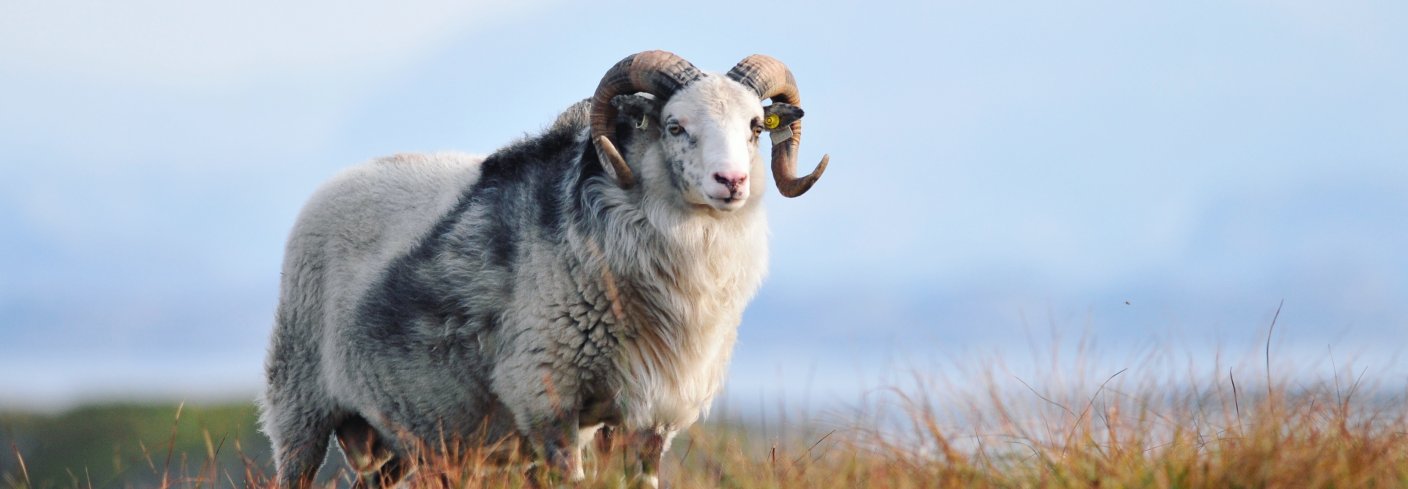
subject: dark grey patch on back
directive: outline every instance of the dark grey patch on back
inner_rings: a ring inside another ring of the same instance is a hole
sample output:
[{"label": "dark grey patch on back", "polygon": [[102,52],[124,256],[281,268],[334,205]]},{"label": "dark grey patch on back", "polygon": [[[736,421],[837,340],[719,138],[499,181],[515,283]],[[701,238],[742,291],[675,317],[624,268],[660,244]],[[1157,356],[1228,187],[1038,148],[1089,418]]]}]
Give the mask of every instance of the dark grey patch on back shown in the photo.
[{"label": "dark grey patch on back", "polygon": [[[481,231],[481,236],[487,244],[485,262],[497,268],[510,271],[514,269],[522,230],[516,229],[515,223],[521,221],[518,216],[525,210],[517,206],[512,206],[510,202],[505,202],[504,205],[488,206],[492,208],[497,207],[501,211],[486,213],[487,221]],[[500,201],[511,201],[516,200],[514,195],[522,191],[518,190],[507,192],[497,196]],[[487,196],[491,196],[495,193],[486,192]]]},{"label": "dark grey patch on back", "polygon": [[562,210],[564,193],[558,185],[541,184],[534,189],[534,198],[538,212],[537,225],[542,236],[556,242],[561,234],[563,229]]},{"label": "dark grey patch on back", "polygon": [[[511,271],[516,262],[526,225],[553,226],[562,219],[556,214],[561,206],[541,206],[542,215],[529,215],[530,200],[561,200],[551,190],[564,188],[564,181],[570,180],[577,155],[594,155],[578,142],[577,134],[586,127],[586,102],[578,103],[562,115],[544,135],[518,142],[489,156],[482,164],[480,178],[462,194],[456,205],[406,254],[394,260],[376,285],[359,301],[357,316],[367,330],[366,339],[405,351],[425,343],[427,332],[417,330],[427,323],[458,330],[457,325],[493,326],[502,311],[495,309],[468,310],[461,299],[467,284],[456,282],[454,277]],[[494,289],[480,292],[511,296],[513,283],[486,284]],[[600,174],[599,162],[595,170],[581,169],[583,175]]]}]

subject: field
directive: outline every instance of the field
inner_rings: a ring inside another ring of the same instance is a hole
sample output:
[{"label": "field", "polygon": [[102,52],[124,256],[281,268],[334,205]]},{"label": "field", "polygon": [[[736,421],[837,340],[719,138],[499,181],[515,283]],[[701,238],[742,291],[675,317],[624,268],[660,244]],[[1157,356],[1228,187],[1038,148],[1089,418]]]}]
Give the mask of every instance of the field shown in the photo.
[{"label": "field", "polygon": [[[666,455],[663,478],[669,487],[787,488],[1134,487],[1174,488],[1197,487],[1408,487],[1408,412],[1403,394],[1364,379],[1368,373],[1344,367],[1324,382],[1280,381],[1268,372],[1258,378],[1238,378],[1226,367],[1208,366],[1198,382],[1172,381],[1120,371],[1088,375],[1066,373],[1016,380],[1018,389],[1007,388],[1009,377],[992,367],[980,372],[982,388],[964,390],[919,371],[890,387],[875,389],[847,407],[807,416],[782,412],[763,421],[720,412],[679,437]],[[15,488],[271,487],[272,466],[266,441],[254,429],[255,410],[252,405],[93,405],[58,414],[0,414],[0,440],[7,451],[0,458],[0,485]],[[422,470],[416,484],[423,487],[524,487],[522,471],[487,468],[472,455],[435,463]],[[593,474],[581,487],[620,487],[623,456],[592,454],[587,463]],[[325,487],[349,487],[349,480],[335,451],[322,471]]]}]

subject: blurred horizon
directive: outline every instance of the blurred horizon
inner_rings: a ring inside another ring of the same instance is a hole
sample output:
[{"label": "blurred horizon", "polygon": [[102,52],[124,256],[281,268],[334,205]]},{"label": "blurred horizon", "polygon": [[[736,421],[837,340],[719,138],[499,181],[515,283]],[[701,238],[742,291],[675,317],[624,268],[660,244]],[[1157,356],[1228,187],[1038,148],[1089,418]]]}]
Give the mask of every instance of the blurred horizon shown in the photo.
[{"label": "blurred horizon", "polygon": [[[755,51],[783,59],[798,78],[807,112],[802,166],[831,154],[828,174],[803,198],[765,197],[773,236],[770,277],[744,317],[726,397],[746,407],[756,398],[847,400],[902,369],[920,367],[959,376],[962,363],[1001,360],[1018,376],[1044,371],[1043,351],[1073,351],[1084,338],[1099,344],[1087,362],[1100,378],[1125,367],[1169,370],[1231,358],[1255,368],[1279,303],[1270,363],[1289,374],[1323,378],[1349,359],[1391,383],[1408,380],[1402,341],[1408,329],[1408,30],[1408,5],[1391,2],[1188,2],[1152,6],[1103,1],[1018,6],[940,2],[828,5],[783,1],[789,20],[780,22],[750,3],[714,3],[705,8],[637,9],[625,3],[355,2],[51,2],[19,0],[0,8],[0,278],[0,408],[56,408],[109,399],[232,399],[259,391],[285,237],[301,205],[319,184],[343,168],[386,154],[447,150],[486,153],[547,126],[559,111],[590,94],[603,72],[625,55],[648,49],[670,49],[707,71],[722,71]],[[1143,362],[1167,349],[1182,361]]]}]

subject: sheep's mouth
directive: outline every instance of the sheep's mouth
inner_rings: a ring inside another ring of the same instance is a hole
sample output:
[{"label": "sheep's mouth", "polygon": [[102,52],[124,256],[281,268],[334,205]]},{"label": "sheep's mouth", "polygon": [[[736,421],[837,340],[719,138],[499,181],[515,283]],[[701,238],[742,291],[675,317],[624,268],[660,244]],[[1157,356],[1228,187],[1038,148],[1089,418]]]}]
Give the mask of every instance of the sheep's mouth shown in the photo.
[{"label": "sheep's mouth", "polygon": [[717,210],[726,211],[731,211],[736,210],[741,207],[746,202],[747,198],[745,197],[732,196],[726,197],[713,197],[709,197],[711,207]]}]

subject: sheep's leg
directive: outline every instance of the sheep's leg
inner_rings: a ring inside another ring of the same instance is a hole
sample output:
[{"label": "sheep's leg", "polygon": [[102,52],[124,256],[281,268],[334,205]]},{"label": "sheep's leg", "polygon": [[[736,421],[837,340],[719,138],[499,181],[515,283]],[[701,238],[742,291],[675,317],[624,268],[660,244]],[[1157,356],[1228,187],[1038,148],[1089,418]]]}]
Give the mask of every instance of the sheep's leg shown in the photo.
[{"label": "sheep's leg", "polygon": [[562,415],[556,419],[550,420],[533,430],[534,434],[532,438],[539,461],[529,472],[529,478],[536,481],[544,478],[553,479],[561,478],[571,482],[579,482],[585,479],[579,438],[580,434],[576,415]]},{"label": "sheep's leg", "polygon": [[[578,446],[579,458],[583,461],[578,465],[583,468],[584,473],[588,472],[586,461],[589,450],[595,451],[589,473],[593,476],[599,474],[610,455],[610,427],[603,423],[599,423],[581,428],[578,435]],[[594,446],[595,450],[588,448]],[[606,448],[602,449],[604,443]]]},{"label": "sheep's leg", "polygon": [[336,429],[336,437],[348,464],[356,474],[358,487],[378,488],[395,486],[406,474],[408,467],[377,431],[361,416],[352,416],[342,422]]},{"label": "sheep's leg", "polygon": [[329,434],[333,429],[330,417],[312,416],[305,418],[298,413],[286,413],[293,416],[284,416],[275,421],[279,426],[278,435],[270,435],[275,441],[274,446],[278,483],[278,488],[297,489],[310,487],[325,457],[329,441]]},{"label": "sheep's leg", "polygon": [[659,478],[659,467],[668,444],[675,434],[662,428],[641,429],[631,434],[628,453],[635,453],[637,463],[633,464],[637,472],[632,475],[632,486],[636,488],[653,489],[660,487]]},{"label": "sheep's leg", "polygon": [[[415,467],[407,462],[405,458],[398,456],[393,456],[382,465],[374,472],[360,476],[354,487],[362,487],[370,489],[375,489],[391,487],[400,487],[414,471]],[[449,483],[444,483],[443,487],[452,487]]]},{"label": "sheep's leg", "polygon": [[604,456],[610,454],[614,448],[616,427],[609,425],[603,425],[595,434],[595,448],[598,453]]},{"label": "sheep's leg", "polygon": [[277,483],[280,488],[305,488],[311,486],[317,472],[324,460],[336,418],[319,394],[306,387],[312,383],[308,371],[286,362],[270,361],[269,386],[262,401],[263,409],[260,420],[265,432],[271,439],[277,473]]}]

